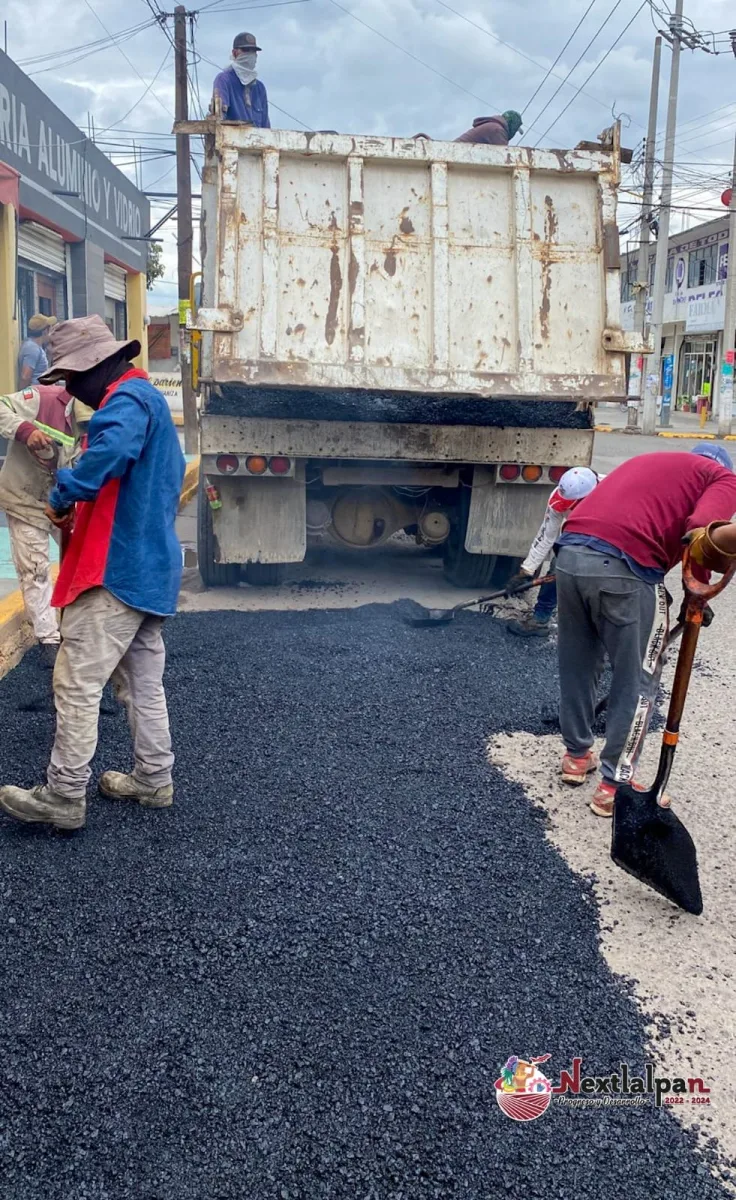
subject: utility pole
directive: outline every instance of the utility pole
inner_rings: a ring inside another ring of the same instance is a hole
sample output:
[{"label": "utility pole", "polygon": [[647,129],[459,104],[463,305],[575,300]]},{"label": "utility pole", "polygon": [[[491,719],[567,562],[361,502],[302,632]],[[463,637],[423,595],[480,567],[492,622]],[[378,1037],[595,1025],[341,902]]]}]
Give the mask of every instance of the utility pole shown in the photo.
[{"label": "utility pole", "polygon": [[735,138],[731,194],[729,209],[729,234],[724,323],[719,380],[718,403],[718,437],[727,436],[731,431],[734,389],[734,356],[736,336],[736,140]]},{"label": "utility pole", "polygon": [[[656,430],[656,404],[659,393],[661,374],[661,347],[668,251],[677,110],[682,28],[683,0],[676,0],[676,10],[670,21],[670,29],[672,53],[664,153],[661,199],[658,221],[654,283],[652,294],[652,314],[650,331],[654,346],[653,354],[646,359],[645,366],[646,377],[644,390],[643,429],[644,434],[654,434]],[[669,405],[662,404],[661,425],[669,425]]]},{"label": "utility pole", "polygon": [[[192,386],[190,363],[190,346],[185,324],[190,292],[193,247],[190,143],[189,135],[176,132],[177,212],[178,292],[179,300],[179,337],[184,425],[185,453],[195,454],[198,447],[196,401]],[[188,94],[186,8],[180,4],[174,12],[175,86],[175,118],[177,123],[188,121]]]},{"label": "utility pole", "polygon": [[[644,182],[641,213],[637,277],[634,314],[634,330],[646,340],[646,313],[649,279],[648,269],[650,232],[649,219],[652,209],[654,181],[654,163],[657,123],[662,37],[657,35],[654,46],[648,125],[645,147]],[[629,405],[627,412],[627,432],[639,432],[638,421],[639,405]],[[639,380],[639,396],[646,395],[646,371],[642,371]]]}]

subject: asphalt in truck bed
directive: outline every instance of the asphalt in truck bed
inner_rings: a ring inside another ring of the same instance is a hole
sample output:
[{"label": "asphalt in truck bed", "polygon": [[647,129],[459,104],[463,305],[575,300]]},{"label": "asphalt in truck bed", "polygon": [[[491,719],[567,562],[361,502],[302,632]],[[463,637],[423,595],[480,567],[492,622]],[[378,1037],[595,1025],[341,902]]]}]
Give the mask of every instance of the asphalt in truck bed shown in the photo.
[{"label": "asphalt in truck bed", "polygon": [[[547,1073],[554,1079],[580,1055],[589,1074],[644,1069],[644,1018],[599,953],[593,895],[545,840],[543,818],[520,789],[486,764],[483,744],[490,733],[522,729],[542,733],[538,709],[556,698],[553,648],[512,640],[493,619],[463,613],[446,628],[410,629],[395,606],[324,612],[187,614],[167,623],[167,685],[177,757],[175,807],[158,813],[92,798],[85,832],[71,837],[1,819],[0,828],[3,958],[0,980],[0,1176],[4,1195],[21,1200],[413,1200],[420,1197],[486,1199],[496,1196],[647,1200],[725,1195],[670,1112],[652,1107],[572,1111],[555,1102],[539,1120],[522,1125],[505,1118],[496,1105],[493,1083],[509,1055],[552,1054]],[[0,780],[30,785],[43,777],[54,721],[42,701],[50,682],[33,653],[0,684]],[[131,765],[126,723],[118,712],[102,717],[95,771]]]}]

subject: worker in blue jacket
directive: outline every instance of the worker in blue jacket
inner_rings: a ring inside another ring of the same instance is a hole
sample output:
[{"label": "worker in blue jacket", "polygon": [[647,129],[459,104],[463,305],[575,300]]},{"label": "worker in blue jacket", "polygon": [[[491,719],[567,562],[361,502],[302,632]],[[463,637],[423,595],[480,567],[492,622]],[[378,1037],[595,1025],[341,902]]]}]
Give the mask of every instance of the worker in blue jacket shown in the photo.
[{"label": "worker in blue jacket", "polygon": [[111,799],[132,801],[153,808],[169,807],[173,801],[171,736],[163,681],[165,654],[162,633],[164,619],[175,612],[182,571],[182,555],[175,524],[185,464],[166,398],[130,360],[140,352],[139,341],[117,342],[102,318],[96,315],[61,322],[52,333],[53,367],[42,382],[64,381],[70,394],[94,411],[82,455],[73,469],[58,469],[45,514],[57,528],[74,521],[51,604],[61,610],[61,641],[53,676],[57,723],[46,783],[28,790],[11,786],[0,787],[0,808],[20,821],[45,823],[68,830],[84,826],[90,766],[97,745],[99,710],[104,687],[111,679],[119,700],[125,705],[133,741],[135,765],[131,775],[109,770],[100,777],[99,790]]},{"label": "worker in blue jacket", "polygon": [[248,123],[261,128],[270,128],[267,93],[263,82],[259,80],[256,68],[257,55],[260,50],[254,34],[246,32],[236,35],[233,43],[232,60],[228,67],[215,78],[213,89],[213,105],[216,111],[219,103],[223,120]]}]

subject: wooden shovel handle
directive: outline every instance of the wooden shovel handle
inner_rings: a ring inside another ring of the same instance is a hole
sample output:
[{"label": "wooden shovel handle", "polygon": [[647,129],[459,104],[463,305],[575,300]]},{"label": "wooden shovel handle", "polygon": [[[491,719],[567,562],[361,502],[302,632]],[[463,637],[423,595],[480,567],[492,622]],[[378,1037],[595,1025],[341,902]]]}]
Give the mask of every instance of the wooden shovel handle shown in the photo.
[{"label": "wooden shovel handle", "polygon": [[695,578],[693,573],[690,548],[686,547],[683,559],[683,584],[686,602],[685,626],[680,647],[663,741],[665,745],[673,747],[677,744],[681,719],[684,707],[705,606],[708,601],[720,593],[728,584],[736,572],[736,560],[718,581],[712,584],[705,584]]}]

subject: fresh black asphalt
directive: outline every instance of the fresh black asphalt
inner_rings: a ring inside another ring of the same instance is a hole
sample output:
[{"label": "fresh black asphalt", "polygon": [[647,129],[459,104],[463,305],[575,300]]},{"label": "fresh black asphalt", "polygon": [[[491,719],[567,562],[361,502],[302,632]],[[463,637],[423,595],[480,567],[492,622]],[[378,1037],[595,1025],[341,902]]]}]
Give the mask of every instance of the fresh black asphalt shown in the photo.
[{"label": "fresh black asphalt", "polygon": [[[0,981],[0,1192],[13,1200],[416,1200],[426,1197],[668,1200],[725,1196],[671,1113],[651,1107],[570,1111],[555,1101],[541,1119],[522,1125],[505,1118],[496,1105],[493,1083],[508,1056],[553,1055],[545,1070],[554,1079],[578,1054],[591,1075],[644,1068],[644,1020],[599,953],[593,895],[544,839],[544,819],[520,789],[486,764],[483,744],[490,733],[523,729],[544,733],[539,708],[556,697],[552,648],[510,638],[493,619],[466,614],[439,629],[410,629],[394,606],[331,612],[185,615],[168,623],[168,690],[177,755],[175,808],[155,812],[91,798],[87,830],[69,836],[0,819],[2,958]],[[53,715],[33,700],[49,683],[32,653],[0,685],[0,781],[30,784],[41,780],[53,730]],[[125,721],[116,713],[103,716],[96,770],[130,767]]]}]

